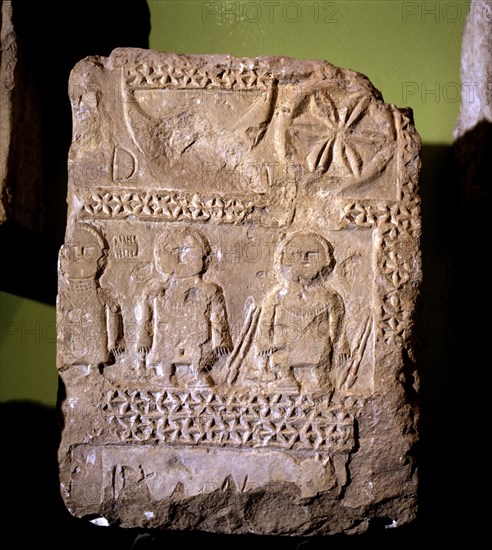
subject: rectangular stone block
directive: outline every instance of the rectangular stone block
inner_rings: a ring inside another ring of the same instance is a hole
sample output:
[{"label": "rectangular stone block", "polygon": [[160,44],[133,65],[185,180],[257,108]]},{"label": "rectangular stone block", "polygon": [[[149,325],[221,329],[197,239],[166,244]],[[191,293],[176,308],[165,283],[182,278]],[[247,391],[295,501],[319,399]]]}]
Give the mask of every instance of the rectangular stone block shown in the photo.
[{"label": "rectangular stone block", "polygon": [[41,95],[36,86],[36,70],[27,50],[28,37],[26,31],[18,21],[22,9],[10,1],[3,1],[0,10],[0,203],[0,225],[6,222],[25,228],[39,231],[43,230],[44,216],[44,186],[42,148],[42,106]]},{"label": "rectangular stone block", "polygon": [[415,456],[418,381],[412,349],[412,325],[420,278],[418,173],[420,141],[409,110],[387,104],[365,76],[321,62],[269,57],[238,59],[228,56],[186,56],[135,49],[117,49],[108,58],[88,57],[71,72],[70,89],[74,128],[69,160],[68,219],[65,243],[60,252],[58,304],[58,367],[65,390],[60,405],[65,419],[59,458],[62,493],[69,511],[102,524],[170,529],[194,529],[225,533],[298,534],[362,533],[371,525],[393,527],[411,521],[416,515],[417,487]]}]

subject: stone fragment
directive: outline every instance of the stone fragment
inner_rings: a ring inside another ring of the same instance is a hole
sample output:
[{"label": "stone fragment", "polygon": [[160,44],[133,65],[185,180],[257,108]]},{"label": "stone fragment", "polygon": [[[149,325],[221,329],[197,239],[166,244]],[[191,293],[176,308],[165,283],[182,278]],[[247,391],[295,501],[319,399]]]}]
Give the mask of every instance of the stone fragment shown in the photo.
[{"label": "stone fragment", "polygon": [[8,221],[22,227],[41,231],[44,218],[43,176],[41,148],[41,97],[33,84],[35,68],[26,50],[26,36],[18,33],[16,15],[19,9],[9,1],[4,1],[0,11],[0,155],[0,224]]},{"label": "stone fragment", "polygon": [[482,0],[471,4],[463,35],[461,59],[461,102],[459,114],[454,130],[454,151],[458,169],[462,202],[470,207],[473,202],[477,205],[490,199],[490,172],[492,168],[490,153],[492,146],[492,0]]},{"label": "stone fragment", "polygon": [[492,0],[482,0],[469,7],[470,11],[467,17],[463,34],[460,72],[462,84],[462,91],[460,113],[454,129],[454,139],[458,139],[482,121],[492,122]]},{"label": "stone fragment", "polygon": [[92,57],[79,62],[71,74],[70,89],[74,127],[69,159],[68,226],[59,261],[58,328],[58,367],[65,390],[60,403],[65,421],[59,455],[61,489],[67,506],[73,514],[120,526],[203,530],[212,532],[304,535],[363,532],[373,523],[392,527],[412,521],[416,514],[417,482],[414,449],[417,438],[417,380],[411,342],[414,309],[420,280],[418,172],[420,142],[408,110],[386,104],[365,76],[321,62],[269,57],[238,59],[228,56],[186,56],[135,49],[117,49],[108,58]]}]

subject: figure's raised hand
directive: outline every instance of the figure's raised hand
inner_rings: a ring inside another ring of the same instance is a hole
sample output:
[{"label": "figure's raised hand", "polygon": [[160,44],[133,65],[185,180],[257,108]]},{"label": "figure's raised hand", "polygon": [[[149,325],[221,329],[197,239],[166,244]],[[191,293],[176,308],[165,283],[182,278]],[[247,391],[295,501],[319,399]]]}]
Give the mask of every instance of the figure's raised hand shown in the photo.
[{"label": "figure's raised hand", "polygon": [[263,357],[268,357],[272,355],[277,349],[277,348],[272,347],[258,352],[258,356]]},{"label": "figure's raised hand", "polygon": [[339,354],[338,359],[338,365],[341,366],[342,366],[349,361],[351,355],[347,352],[343,352]]},{"label": "figure's raised hand", "polygon": [[218,359],[216,358],[227,356],[230,352],[230,351],[227,346],[219,346],[215,348],[214,347],[213,352],[214,358]]}]

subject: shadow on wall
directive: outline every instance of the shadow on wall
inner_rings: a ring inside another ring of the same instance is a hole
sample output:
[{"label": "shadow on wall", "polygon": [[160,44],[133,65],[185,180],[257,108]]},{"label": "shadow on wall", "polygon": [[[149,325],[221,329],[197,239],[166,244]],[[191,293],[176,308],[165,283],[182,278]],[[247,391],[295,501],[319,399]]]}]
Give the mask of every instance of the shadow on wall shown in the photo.
[{"label": "shadow on wall", "polygon": [[[67,159],[71,138],[71,112],[68,97],[68,76],[76,62],[89,55],[108,55],[116,47],[138,47],[147,48],[150,29],[150,14],[146,0],[120,0],[116,2],[26,2],[22,0],[13,0],[13,20],[18,42],[18,58],[30,89],[28,96],[37,102],[39,112],[32,130],[32,146],[42,149],[34,155],[40,155],[44,182],[44,204],[38,206],[44,210],[44,226],[41,232],[30,231],[7,223],[0,226],[0,238],[4,258],[9,258],[8,269],[1,269],[2,280],[0,290],[51,304],[55,303],[57,277],[56,272],[58,250],[63,241],[66,221]],[[25,109],[18,93],[19,109]]]},{"label": "shadow on wall", "polygon": [[12,402],[0,404],[0,413],[9,425],[23,426],[18,433],[28,434],[28,437],[19,436],[3,449],[4,477],[2,481],[3,502],[6,504],[3,524],[12,539],[16,540],[15,545],[24,548],[32,548],[45,545],[57,548],[65,545],[74,548],[82,548],[91,543],[94,549],[119,547],[123,550],[129,548],[136,535],[130,531],[98,528],[90,523],[72,517],[63,504],[59,491],[56,453],[59,442],[59,429],[54,409],[30,402]]},{"label": "shadow on wall", "polygon": [[487,525],[486,510],[476,504],[480,491],[480,472],[488,471],[488,456],[480,443],[486,430],[481,419],[487,418],[482,410],[490,400],[485,369],[489,362],[490,323],[486,314],[490,300],[489,275],[483,265],[491,245],[484,240],[489,231],[489,214],[492,161],[492,124],[482,121],[455,142],[453,147],[423,146],[422,195],[422,232],[423,282],[416,333],[418,362],[421,377],[420,400],[421,404],[420,447],[420,515],[430,532],[451,541],[457,534],[484,533]]},{"label": "shadow on wall", "polygon": [[[21,533],[25,542],[77,541],[77,546],[90,545],[95,548],[144,549],[212,545],[218,550],[237,543],[267,550],[284,549],[301,550],[367,548],[368,543],[377,543],[379,548],[406,548],[435,537],[442,543],[468,531],[475,509],[471,505],[470,470],[478,467],[475,452],[464,449],[465,441],[479,441],[478,430],[469,421],[468,411],[473,411],[481,391],[476,377],[482,374],[478,368],[483,350],[476,339],[480,330],[485,334],[485,327],[469,321],[476,319],[483,286],[476,283],[476,272],[470,268],[470,260],[482,251],[481,231],[485,229],[487,214],[476,217],[476,213],[484,210],[483,197],[489,195],[487,179],[477,179],[481,169],[475,170],[474,182],[480,182],[480,193],[461,193],[451,146],[425,146],[423,150],[422,193],[423,236],[422,241],[424,279],[416,329],[417,355],[421,379],[420,397],[421,411],[419,459],[420,479],[420,514],[417,523],[397,529],[385,529],[375,522],[365,535],[304,538],[293,537],[233,536],[177,532],[151,532],[97,527],[84,520],[73,518],[65,509],[58,491],[56,453],[59,437],[54,411],[31,403],[7,403],[0,410],[7,425],[23,426],[29,438],[18,437],[10,443],[7,469],[9,486],[3,499],[10,504],[5,524],[14,532]],[[485,134],[490,137],[490,125],[487,130],[479,128],[479,140],[472,130],[456,146],[466,148],[468,143],[483,146]],[[461,167],[471,166],[469,158]],[[460,202],[460,194],[468,198]]]}]

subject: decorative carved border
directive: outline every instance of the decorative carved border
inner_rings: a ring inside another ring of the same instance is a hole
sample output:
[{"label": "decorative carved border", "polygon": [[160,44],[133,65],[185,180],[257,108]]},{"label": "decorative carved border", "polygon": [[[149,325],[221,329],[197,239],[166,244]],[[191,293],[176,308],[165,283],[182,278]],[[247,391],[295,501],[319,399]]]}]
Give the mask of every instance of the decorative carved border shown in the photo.
[{"label": "decorative carved border", "polygon": [[128,63],[124,68],[123,76],[125,84],[131,88],[144,89],[166,88],[183,89],[214,89],[236,91],[250,91],[267,90],[274,81],[272,74],[259,69],[243,67],[238,69],[218,67],[214,69],[206,69],[183,65],[179,67],[167,64],[150,64],[144,61],[139,63]]},{"label": "decorative carved border", "polygon": [[419,281],[415,275],[419,273],[420,257],[414,253],[417,248],[413,245],[420,238],[420,206],[418,201],[408,201],[383,203],[376,201],[365,200],[348,203],[343,208],[345,224],[368,228],[377,228],[381,246],[377,259],[377,269],[381,291],[381,313],[379,325],[384,343],[391,345],[399,345],[406,341],[409,336],[409,332],[411,321],[407,307],[403,307],[404,297],[414,299],[416,295],[416,288]]},{"label": "decorative carved border", "polygon": [[102,188],[86,191],[78,191],[78,195],[82,201],[81,216],[99,219],[123,219],[127,218],[150,219],[158,221],[189,221],[237,224],[250,220],[253,214],[263,206],[255,203],[253,197],[241,198],[211,194],[207,196],[179,191],[168,190],[150,191],[127,190],[117,191]]},{"label": "decorative carved border", "polygon": [[343,403],[329,406],[326,399],[316,400],[312,396],[275,393],[258,395],[233,392],[221,395],[208,390],[181,390],[176,389],[156,390],[126,390],[106,391],[101,408],[111,432],[123,443],[152,442],[173,445],[220,447],[231,447],[244,449],[269,448],[301,454],[331,455],[338,452],[349,453],[355,445],[354,422],[357,410],[363,406],[363,399],[346,397]]},{"label": "decorative carved border", "polygon": [[415,196],[419,189],[419,174],[420,164],[416,164],[413,168],[411,165],[418,158],[420,145],[417,138],[414,133],[408,130],[413,126],[411,117],[402,111],[395,111],[396,125],[399,143],[398,150],[397,182],[398,200],[405,201],[414,200]]}]

